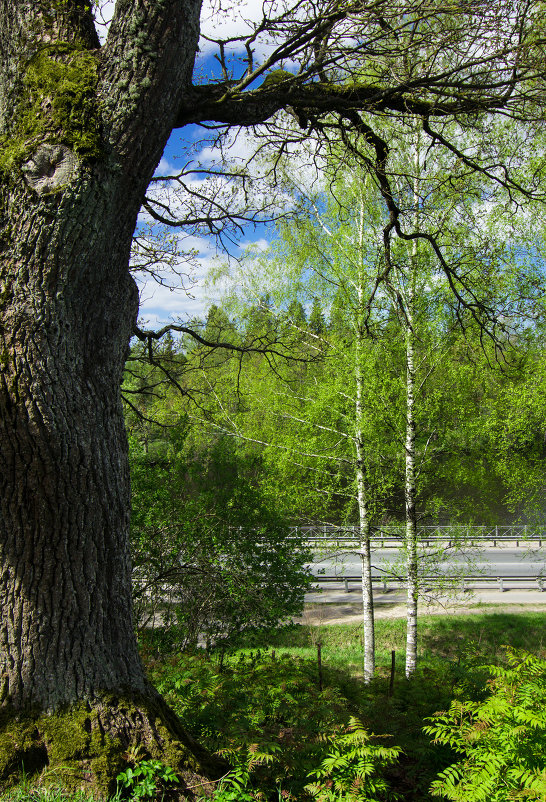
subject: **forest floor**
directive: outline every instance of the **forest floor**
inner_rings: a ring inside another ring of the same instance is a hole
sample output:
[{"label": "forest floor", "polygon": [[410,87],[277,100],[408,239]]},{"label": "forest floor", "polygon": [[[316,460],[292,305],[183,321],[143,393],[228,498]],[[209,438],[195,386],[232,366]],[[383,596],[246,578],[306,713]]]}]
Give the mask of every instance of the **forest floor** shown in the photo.
[{"label": "forest floor", "polygon": [[[376,623],[376,678],[369,685],[362,682],[362,630],[357,593],[350,594],[351,602],[307,605],[308,621],[266,632],[250,632],[231,650],[180,652],[175,628],[141,632],[141,652],[152,681],[195,738],[212,752],[221,750],[236,768],[216,794],[216,802],[245,802],[281,798],[289,802],[310,802],[327,797],[336,772],[354,786],[361,761],[354,761],[355,749],[363,749],[372,780],[385,780],[403,802],[434,802],[429,786],[457,757],[443,746],[433,743],[424,728],[455,700],[481,702],[490,689],[488,665],[507,666],[511,653],[505,645],[546,658],[545,605],[511,603],[508,592],[504,604],[474,604],[475,598],[459,601],[451,614],[426,615],[427,609],[423,604],[419,621],[419,668],[409,681],[404,676],[406,627],[401,593],[390,593],[391,603],[377,603],[379,619]],[[0,802],[94,802],[42,787],[47,773],[33,787],[25,774],[20,785],[0,798]],[[402,750],[396,762],[387,766],[376,760],[378,747],[394,747]],[[533,690],[534,722],[544,710],[544,692],[542,684]],[[546,682],[546,662],[532,663],[532,681]],[[144,802],[155,798],[145,795],[136,774],[132,799]],[[373,736],[362,741],[350,719],[355,716]],[[308,789],[311,778],[320,779],[316,795]],[[517,738],[539,739],[527,727]],[[495,733],[505,732],[504,719],[490,729]],[[176,792],[166,791],[166,799],[175,799]],[[130,756],[132,772],[139,760]],[[511,706],[506,720],[512,722]],[[358,798],[379,798],[366,794]]]}]

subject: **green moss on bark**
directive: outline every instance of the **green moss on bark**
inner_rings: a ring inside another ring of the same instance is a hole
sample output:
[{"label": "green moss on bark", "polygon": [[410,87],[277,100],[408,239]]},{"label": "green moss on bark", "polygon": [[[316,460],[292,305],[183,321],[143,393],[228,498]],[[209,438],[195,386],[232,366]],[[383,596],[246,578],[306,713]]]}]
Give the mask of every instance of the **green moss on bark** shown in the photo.
[{"label": "green moss on bark", "polygon": [[294,79],[295,75],[283,69],[277,69],[267,74],[263,82],[262,86],[265,88],[269,88],[273,86],[276,86],[286,80]]},{"label": "green moss on bark", "polygon": [[0,170],[9,171],[21,165],[32,153],[40,143],[63,144],[82,158],[91,158],[100,155],[100,129],[96,93],[98,77],[96,55],[88,50],[78,49],[74,44],[60,43],[42,49],[29,60],[23,70],[22,86],[23,90],[21,100],[15,114],[14,126],[9,136],[0,139]]},{"label": "green moss on bark", "polygon": [[86,11],[92,11],[93,5],[91,0],[48,0],[49,5],[54,9],[63,11],[68,10],[75,5],[80,7]]},{"label": "green moss on bark", "polygon": [[193,798],[193,792],[184,789],[198,788],[204,780],[203,794],[209,793],[212,786],[205,781],[219,778],[229,767],[200,748],[182,729],[180,722],[159,696],[152,694],[148,696],[129,695],[122,697],[106,694],[90,702],[82,702],[52,713],[40,713],[36,711],[17,712],[9,708],[0,708],[0,793],[18,783],[22,770],[28,778],[42,785],[61,786],[68,792],[86,788],[104,799],[116,791],[115,777],[127,766],[128,756],[137,746],[143,759],[156,758],[173,768],[180,775],[180,797]]},{"label": "green moss on bark", "polygon": [[49,715],[30,713],[16,715],[11,711],[4,711],[0,716],[0,787],[7,788],[17,783],[22,770],[28,778],[40,775],[42,783],[62,784],[68,790],[89,786],[104,796],[112,792],[115,778],[124,765],[124,745],[100,729],[97,714],[84,703]]}]

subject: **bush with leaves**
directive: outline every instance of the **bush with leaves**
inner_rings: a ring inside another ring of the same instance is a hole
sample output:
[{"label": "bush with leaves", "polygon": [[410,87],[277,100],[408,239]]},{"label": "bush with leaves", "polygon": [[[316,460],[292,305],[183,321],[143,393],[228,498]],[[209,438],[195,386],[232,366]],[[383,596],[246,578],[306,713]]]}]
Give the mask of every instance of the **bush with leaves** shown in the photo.
[{"label": "bush with leaves", "polygon": [[151,622],[160,614],[164,624],[177,624],[177,650],[195,647],[199,636],[214,644],[222,640],[233,642],[237,635],[251,629],[272,627],[302,611],[304,595],[312,579],[305,565],[309,558],[300,541],[287,537],[287,527],[269,507],[252,480],[258,457],[237,452],[232,443],[220,438],[204,444],[198,450],[187,442],[187,429],[182,421],[147,444],[147,449],[135,438],[131,442],[132,503],[131,542],[134,570],[134,597],[136,613],[142,623]]},{"label": "bush with leaves", "polygon": [[133,802],[138,802],[155,798],[159,791],[179,783],[179,779],[175,771],[161,761],[152,759],[136,760],[134,767],[130,766],[117,776],[117,800],[129,799]]},{"label": "bush with leaves", "polygon": [[[383,775],[383,770],[396,761],[401,750],[396,747],[384,747],[373,742],[375,736],[369,733],[360,721],[351,716],[347,726],[335,727],[330,735],[319,737],[323,750],[328,749],[328,754],[323,759],[319,767],[308,773],[307,778],[314,781],[299,789],[295,797],[283,784],[281,776],[276,778],[276,788],[279,799],[315,800],[319,802],[385,802],[397,799]],[[256,773],[265,766],[273,766],[282,762],[282,745],[274,742],[267,744],[252,744],[244,750],[221,750],[222,754],[241,764],[223,780],[221,786],[214,795],[215,802],[242,802],[248,800],[262,800],[266,798],[263,791],[250,789],[256,786]],[[291,786],[290,778],[284,777],[284,785]]]},{"label": "bush with leaves", "polygon": [[314,781],[305,788],[317,802],[383,802],[388,799],[396,799],[383,775],[383,769],[396,762],[401,751],[398,747],[385,747],[373,742],[374,738],[357,718],[351,717],[347,729],[326,738],[329,745],[329,753],[318,768],[309,774]]},{"label": "bush with leaves", "polygon": [[[170,664],[163,660],[149,666],[151,679],[195,737],[211,751],[219,751],[233,767],[237,782],[244,778],[249,787],[264,791],[280,787],[300,799],[306,798],[304,790],[310,772],[316,768],[326,756],[328,745],[321,736],[349,723],[351,705],[331,683],[319,690],[316,663],[289,655],[254,652],[234,660],[227,658],[221,672],[217,663],[196,655],[182,655]],[[328,681],[329,671],[325,669],[324,680]]]},{"label": "bush with leaves", "polygon": [[490,677],[487,683],[488,694],[482,702],[454,700],[448,711],[434,715],[424,731],[438,743],[450,747],[463,758],[442,771],[430,787],[433,795],[463,802],[511,802],[516,799],[535,800],[546,800],[546,661],[527,653],[507,648],[507,667],[487,666]]}]

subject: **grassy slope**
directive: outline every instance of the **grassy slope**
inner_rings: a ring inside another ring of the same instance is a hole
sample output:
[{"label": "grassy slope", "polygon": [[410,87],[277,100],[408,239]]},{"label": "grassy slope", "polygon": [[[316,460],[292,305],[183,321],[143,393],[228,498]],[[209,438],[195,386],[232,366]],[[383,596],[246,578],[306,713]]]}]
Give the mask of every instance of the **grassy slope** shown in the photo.
[{"label": "grassy slope", "polygon": [[[422,661],[428,662],[440,659],[457,662],[470,654],[478,653],[484,663],[497,661],[502,658],[502,646],[507,645],[539,654],[545,649],[545,634],[546,612],[518,613],[503,613],[501,609],[492,608],[481,613],[454,616],[446,615],[420,616],[419,621],[419,655]],[[362,627],[357,624],[336,624],[317,627],[300,625],[275,632],[264,637],[256,636],[250,639],[247,647],[236,652],[249,652],[255,647],[281,649],[295,656],[311,659],[316,656],[316,644],[321,641],[323,659],[325,663],[347,671],[356,676],[361,673],[362,655]],[[383,676],[390,668],[392,650],[396,650],[396,666],[403,672],[405,656],[405,619],[378,619],[376,623],[376,642],[378,673]]]}]

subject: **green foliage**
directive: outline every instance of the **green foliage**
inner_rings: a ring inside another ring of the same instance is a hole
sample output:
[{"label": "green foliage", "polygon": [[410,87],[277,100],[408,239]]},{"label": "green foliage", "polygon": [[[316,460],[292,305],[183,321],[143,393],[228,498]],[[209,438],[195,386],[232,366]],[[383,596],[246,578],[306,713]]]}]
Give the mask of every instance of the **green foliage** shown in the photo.
[{"label": "green foliage", "polygon": [[213,796],[214,802],[254,802],[256,798],[255,794],[250,791],[245,790],[245,778],[235,774],[225,779]]},{"label": "green foliage", "polygon": [[[454,757],[448,748],[433,747],[422,731],[424,718],[448,704],[457,683],[465,677],[468,689],[478,687],[473,670],[469,673],[453,647],[459,643],[454,636],[456,619],[450,618],[451,626],[443,629],[439,638],[432,637],[440,617],[429,617],[423,625],[441,655],[440,661],[428,654],[421,669],[410,682],[402,679],[404,621],[378,621],[379,679],[365,687],[354,674],[361,675],[361,627],[355,625],[314,627],[294,626],[268,634],[249,635],[247,647],[234,653],[186,656],[149,661],[152,679],[198,739],[213,751],[220,750],[235,769],[230,779],[241,783],[245,793],[268,794],[278,788],[300,801],[308,798],[310,777],[338,744],[341,758],[352,746],[343,742],[352,716],[357,716],[365,728],[377,733],[393,733],[401,762],[387,765],[379,773],[407,801],[424,802],[431,781]],[[387,667],[391,648],[400,649],[394,692],[389,696]],[[324,683],[322,693],[317,686],[316,637],[322,641]],[[449,661],[443,647],[450,644]],[[251,641],[262,644],[262,649],[251,645]],[[391,738],[383,746],[392,748]],[[479,625],[487,630],[482,616]],[[234,792],[231,784],[224,790]]]},{"label": "green foliage", "polygon": [[[361,685],[361,629],[360,625],[294,626],[270,633],[249,634],[246,647],[233,653],[174,657],[150,662],[152,677],[195,736],[212,750],[221,750],[234,768],[233,779],[242,784],[245,793],[268,794],[280,787],[299,801],[305,799],[310,778],[332,751],[331,743],[346,734],[351,716],[356,716],[370,732],[393,735],[384,747],[400,749],[399,761],[387,766],[380,773],[405,802],[423,802],[430,798],[428,789],[438,773],[454,762],[455,755],[448,744],[433,744],[423,732],[423,724],[435,711],[446,709],[454,696],[480,702],[485,698],[483,659],[506,661],[506,652],[499,647],[503,637],[518,646],[540,643],[545,615],[536,612],[514,615],[484,613],[465,616],[424,616],[421,620],[421,667],[409,681],[403,678],[405,620],[377,620],[378,678],[369,686]],[[322,643],[324,691],[318,689],[316,655],[317,637]],[[397,649],[397,667],[393,692],[388,693],[390,650]],[[225,792],[235,793],[234,786],[227,785]]]},{"label": "green foliage", "polygon": [[314,297],[309,317],[309,328],[312,333],[318,336],[323,336],[326,332],[326,324],[324,315],[320,303],[316,297]]},{"label": "green foliage", "polygon": [[[176,648],[194,648],[200,635],[210,642],[234,638],[249,629],[272,626],[301,611],[304,594],[309,585],[309,573],[304,566],[308,555],[300,540],[287,537],[287,525],[265,497],[255,478],[262,468],[260,456],[237,448],[232,440],[221,436],[198,439],[181,416],[175,424],[138,430],[138,423],[132,425],[130,456],[132,483],[132,504],[131,541],[134,570],[134,594],[137,612],[142,624],[159,611],[165,623],[176,626]],[[169,416],[167,403],[157,411]]]},{"label": "green foliage", "polygon": [[545,389],[546,380],[543,339],[544,335],[539,329],[521,338],[519,362],[512,366],[509,374],[500,378],[482,399],[485,414],[482,426],[482,437],[485,441],[487,450],[492,454],[496,472],[507,489],[507,500],[513,510],[523,510],[528,517],[541,523],[543,519],[543,482],[546,447],[544,436],[544,422],[546,418]]},{"label": "green foliage", "polygon": [[138,761],[134,767],[129,767],[117,775],[118,796],[122,799],[141,800],[151,799],[157,796],[158,791],[178,782],[178,777],[175,771],[159,760],[148,759]]},{"label": "green foliage", "polygon": [[[475,744],[481,749],[484,729],[493,737],[510,740],[518,751],[544,765],[543,748],[536,743],[543,737],[545,662],[525,658],[528,670],[498,645],[502,632],[515,645],[539,643],[544,627],[544,613],[526,613],[521,615],[428,616],[422,617],[421,667],[409,681],[402,677],[404,620],[379,620],[377,629],[379,677],[365,687],[358,678],[356,653],[361,647],[361,627],[348,625],[314,627],[294,626],[273,632],[249,634],[247,647],[234,652],[146,658],[151,680],[160,688],[193,735],[211,751],[221,751],[234,767],[213,794],[216,802],[261,802],[284,799],[310,802],[315,791],[319,799],[389,799],[385,782],[403,802],[428,802],[430,782],[455,761],[456,753],[449,741],[460,725],[447,727],[448,739],[433,746],[422,725],[438,710],[446,709],[454,696],[458,705],[472,704],[478,710],[491,696],[493,688],[500,687],[515,711],[503,701],[501,718],[493,704],[494,718],[488,729],[473,715],[470,739],[463,743],[470,756]],[[24,782],[0,802],[63,802],[69,798],[54,786],[47,791]],[[112,777],[123,769],[126,777],[137,785],[140,749],[119,749]],[[69,764],[70,751],[82,750],[82,741],[71,721],[63,720],[58,729],[64,762]],[[29,725],[28,740],[18,721],[9,740],[20,745],[29,761],[33,739],[39,748],[40,737]],[[392,647],[399,656],[393,692],[389,693],[388,666]],[[322,644],[324,690],[318,688],[316,650],[317,636]],[[484,658],[502,661],[503,668],[489,670],[490,685],[485,686]],[[59,780],[59,768],[50,766],[34,781]],[[144,763],[147,782],[141,788],[151,790],[156,762]],[[368,733],[392,733],[384,744]],[[175,767],[181,755],[163,758]],[[471,773],[477,762],[464,753]],[[156,781],[160,795],[165,786]]]},{"label": "green foliage", "polygon": [[[492,204],[484,215],[481,182],[462,173],[453,156],[425,156],[422,135],[412,122],[401,136],[386,120],[378,124],[389,144],[392,188],[406,231],[418,228],[424,237],[409,245],[402,237],[391,241],[392,269],[386,286],[379,290],[375,282],[386,265],[383,238],[387,217],[376,188],[344,152],[342,161],[333,152],[328,192],[303,189],[288,160],[283,174],[298,204],[298,214],[279,223],[275,242],[264,256],[246,260],[225,306],[244,319],[260,293],[269,299],[269,311],[284,310],[288,327],[292,320],[301,338],[295,356],[322,356],[314,363],[285,366],[273,376],[262,358],[247,361],[244,372],[226,371],[209,415],[222,429],[262,442],[264,459],[260,483],[295,520],[320,520],[335,523],[357,523],[355,440],[362,442],[368,513],[374,524],[404,518],[404,486],[406,375],[404,335],[413,330],[416,368],[414,393],[416,488],[415,499],[420,516],[482,522],[497,519],[532,493],[541,503],[544,466],[544,381],[541,370],[544,334],[539,327],[543,262],[536,235],[520,217],[507,240],[505,210]],[[436,240],[459,283],[453,284],[426,241],[427,235]],[[515,369],[529,349],[536,351],[527,371]],[[239,390],[245,402],[234,407],[229,400]],[[355,399],[362,391],[362,415],[356,413]],[[483,337],[482,323],[499,342]],[[408,162],[415,167],[412,181],[407,180]]]},{"label": "green foliage", "polygon": [[433,795],[463,802],[480,802],[485,799],[494,802],[508,802],[516,799],[543,800],[546,796],[546,661],[530,654],[507,649],[507,667],[487,666],[491,678],[487,684],[488,695],[481,701],[454,700],[448,711],[434,715],[425,730],[439,744],[446,745],[464,758],[443,770],[431,788]]},{"label": "green foliage", "polygon": [[251,654],[241,653],[225,660],[222,668],[201,656],[186,656],[168,663],[153,663],[152,678],[169,703],[188,725],[194,735],[211,750],[218,750],[233,765],[237,777],[258,790],[282,785],[293,793],[301,793],[308,773],[319,764],[326,751],[321,735],[350,720],[350,707],[348,701],[332,681],[321,691],[318,687],[316,664],[313,660],[302,660],[288,653],[274,656],[259,651]]},{"label": "green foliage", "polygon": [[305,787],[318,802],[380,802],[387,799],[395,799],[396,795],[391,793],[387,782],[382,775],[382,770],[397,760],[401,750],[396,747],[383,747],[372,742],[373,737],[356,717],[351,717],[346,731],[325,738],[329,744],[329,754],[322,762],[319,768],[310,773],[310,777],[316,780]]},{"label": "green foliage", "polygon": [[95,796],[80,789],[70,792],[61,787],[38,787],[32,786],[25,778],[16,788],[0,796],[1,802],[99,802],[102,797]]}]

